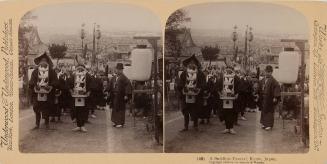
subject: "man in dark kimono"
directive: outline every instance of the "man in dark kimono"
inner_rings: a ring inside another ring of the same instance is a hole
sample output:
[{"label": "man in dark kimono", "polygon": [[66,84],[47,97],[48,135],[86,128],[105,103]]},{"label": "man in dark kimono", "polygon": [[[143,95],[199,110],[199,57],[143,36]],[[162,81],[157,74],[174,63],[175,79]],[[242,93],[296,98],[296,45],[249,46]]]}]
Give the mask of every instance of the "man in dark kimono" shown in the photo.
[{"label": "man in dark kimono", "polygon": [[[76,68],[74,74],[69,80],[70,91],[71,95],[79,94],[82,95],[86,95],[89,97],[91,93],[90,86],[91,79],[89,74],[88,74],[84,65],[83,64],[79,64]],[[74,116],[76,119],[77,127],[73,129],[72,130],[72,131],[76,131],[87,132],[87,130],[84,126],[87,120],[88,114],[89,112],[87,106],[88,106],[88,102],[86,98],[84,100],[84,104],[79,106],[76,102],[75,98],[73,97],[75,104],[74,102],[73,110]]]},{"label": "man in dark kimono", "polygon": [[[236,117],[238,112],[237,111],[236,101],[234,100],[232,100],[232,107],[230,108],[224,107],[224,105],[223,103],[219,104],[221,105],[221,118],[225,123],[225,130],[222,131],[222,133],[227,134],[225,133],[236,134],[236,132],[234,129],[235,117]],[[236,98],[234,99],[237,99],[239,94],[239,77],[234,74],[233,69],[232,67],[229,67],[225,69],[224,77],[218,80],[217,85],[218,93],[223,102],[224,101],[223,96],[224,98],[224,83],[225,75],[229,75],[233,76],[234,86],[234,95],[231,96]]]},{"label": "man in dark kimono", "polygon": [[201,109],[199,118],[201,119],[200,124],[206,124],[204,123],[209,124],[210,122],[211,110],[210,97],[211,97],[209,88],[208,84],[206,84],[203,89],[203,99],[202,103],[203,101],[201,108],[203,109]]},{"label": "man in dark kimono", "polygon": [[[90,81],[90,87],[91,93],[89,97],[87,98],[88,104],[89,114],[91,118],[96,118],[95,111],[95,110],[97,106],[98,97],[97,94],[97,87],[98,89],[97,84],[98,84],[97,82],[96,73],[95,69],[89,71]],[[87,118],[87,122],[90,123],[88,119]]]},{"label": "man in dark kimono", "polygon": [[236,114],[234,119],[235,121],[234,125],[239,125],[238,120],[239,115],[240,115],[240,119],[246,121],[244,120],[248,120],[245,117],[245,110],[247,106],[248,101],[250,96],[251,90],[251,86],[249,81],[247,78],[245,73],[243,72],[241,72],[239,76],[238,90],[239,92],[238,97],[235,101],[236,106],[236,110],[237,114]]},{"label": "man in dark kimono", "polygon": [[217,69],[215,72],[213,77],[209,79],[209,85],[211,94],[210,101],[209,101],[211,105],[210,105],[214,115],[215,116],[219,115],[218,116],[220,121],[223,121],[222,114],[222,101],[219,96],[219,94],[218,94],[222,86],[222,85],[218,84],[223,80],[223,75],[221,71],[222,70],[221,68],[217,68]]},{"label": "man in dark kimono", "polygon": [[261,80],[260,85],[260,104],[261,116],[260,123],[262,124],[262,128],[266,130],[271,130],[274,124],[274,118],[275,106],[277,105],[280,98],[280,86],[278,82],[276,81],[272,75],[273,70],[272,66],[268,65],[265,70],[266,75],[264,79]]},{"label": "man in dark kimono", "polygon": [[116,76],[114,76],[110,82],[110,90],[111,96],[112,110],[111,121],[113,122],[113,126],[119,128],[124,126],[125,122],[125,110],[126,110],[125,106],[128,101],[131,97],[132,91],[131,84],[128,78],[124,75],[123,70],[123,64],[121,63],[117,63],[116,70]]},{"label": "man in dark kimono", "polygon": [[61,93],[59,97],[59,106],[60,110],[64,112],[64,114],[69,112],[67,110],[72,108],[71,104],[73,101],[73,100],[69,91],[69,80],[71,75],[70,74],[63,66],[62,71],[62,72],[59,76],[59,87],[61,91]]},{"label": "man in dark kimono", "polygon": [[184,116],[184,129],[181,130],[181,132],[188,131],[189,119],[191,116],[191,120],[195,123],[193,125],[196,131],[197,129],[198,131],[198,122],[199,112],[201,112],[201,109],[203,101],[203,87],[205,84],[205,76],[201,70],[201,64],[194,55],[189,58],[183,61],[183,65],[187,68],[182,73],[180,77],[180,80],[178,86],[178,90],[181,94],[182,112]]},{"label": "man in dark kimono", "polygon": [[[40,56],[34,59],[35,64],[39,66],[32,72],[30,81],[29,82],[29,88],[31,91],[31,100],[33,105],[33,109],[35,113],[36,121],[36,125],[33,129],[39,129],[41,117],[46,120],[45,121],[46,129],[50,129],[49,124],[49,115],[52,109],[54,102],[55,95],[54,92],[57,86],[57,82],[58,80],[55,72],[53,69],[53,64],[49,56],[45,53]],[[39,93],[41,90],[49,92],[45,94],[43,94]]]}]

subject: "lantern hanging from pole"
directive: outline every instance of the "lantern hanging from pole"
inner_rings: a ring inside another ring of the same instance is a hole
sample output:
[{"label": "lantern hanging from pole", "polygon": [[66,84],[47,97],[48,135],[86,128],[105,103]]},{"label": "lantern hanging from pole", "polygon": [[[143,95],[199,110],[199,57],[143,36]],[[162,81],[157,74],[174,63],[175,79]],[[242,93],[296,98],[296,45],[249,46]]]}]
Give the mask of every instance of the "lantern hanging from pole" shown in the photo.
[{"label": "lantern hanging from pole", "polygon": [[150,76],[151,76],[151,72],[153,57],[154,54],[152,49],[146,48],[136,48],[132,50],[131,55],[131,69],[132,69],[131,73],[132,75],[130,79],[132,80],[141,81],[145,81],[149,80]]},{"label": "lantern hanging from pole", "polygon": [[289,51],[284,51],[279,54],[279,63],[278,76],[279,82],[284,83],[295,83],[298,77],[298,74],[300,62],[300,55],[296,52],[293,50],[287,50]]}]

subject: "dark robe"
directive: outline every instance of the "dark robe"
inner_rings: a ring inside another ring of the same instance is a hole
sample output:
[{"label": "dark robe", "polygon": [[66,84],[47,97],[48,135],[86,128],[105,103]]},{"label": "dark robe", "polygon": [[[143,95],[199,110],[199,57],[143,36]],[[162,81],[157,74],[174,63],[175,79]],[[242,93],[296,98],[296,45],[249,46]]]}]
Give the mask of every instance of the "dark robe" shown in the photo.
[{"label": "dark robe", "polygon": [[177,88],[181,96],[182,101],[181,99],[182,112],[184,116],[184,125],[185,129],[188,129],[189,117],[190,116],[192,120],[193,122],[194,120],[194,127],[197,127],[197,121],[201,113],[201,109],[203,101],[203,90],[206,81],[204,73],[202,71],[198,70],[196,82],[196,87],[200,89],[200,93],[195,97],[195,103],[186,103],[186,95],[185,95],[182,93],[185,86],[186,86],[187,80],[187,71],[183,71],[180,77],[180,80]]},{"label": "dark robe", "polygon": [[72,100],[73,100],[69,91],[69,78],[70,78],[67,73],[65,73],[59,76],[59,87],[61,91],[61,95],[59,97],[59,104],[60,108],[64,109],[64,110],[68,108],[71,108],[71,104]]},{"label": "dark robe", "polygon": [[32,94],[31,95],[31,101],[33,105],[33,109],[36,115],[36,123],[37,127],[40,123],[40,119],[42,114],[42,118],[46,119],[46,124],[48,124],[49,115],[51,111],[52,109],[53,111],[53,106],[55,98],[55,91],[58,86],[58,81],[56,73],[53,69],[49,68],[49,72],[48,76],[49,80],[48,85],[53,87],[51,91],[47,96],[47,101],[38,101],[37,98],[37,94],[34,90],[34,89],[37,85],[38,79],[38,68],[37,68],[32,72],[30,81],[29,82],[29,88]]},{"label": "dark robe", "polygon": [[[49,69],[49,76],[48,74],[49,81],[48,85],[53,87],[53,88],[50,93],[49,92],[48,98],[46,102],[51,103],[53,103],[54,99],[54,89],[58,87],[58,81],[57,76],[54,70],[53,69]],[[31,96],[31,100],[33,104],[37,103],[37,93],[35,93],[34,88],[37,84],[38,78],[38,68],[37,68],[32,72],[30,81],[29,82],[29,90],[30,88],[32,92]]]},{"label": "dark robe", "polygon": [[103,83],[104,79],[98,76],[96,78],[97,87],[96,90],[97,101],[98,99],[97,104],[97,105],[101,107],[105,106],[105,101],[104,96],[105,96],[103,92],[104,91],[104,87]]},{"label": "dark robe", "polygon": [[209,89],[206,87],[203,94],[203,99],[202,103],[203,102],[201,107],[200,112],[199,118],[203,119],[207,119],[207,121],[210,117],[211,113],[211,103],[213,102],[210,102],[210,96],[211,98],[210,94]]},{"label": "dark robe", "polygon": [[[223,108],[223,100],[221,100],[221,104],[219,104],[221,109],[221,111],[219,117],[221,121],[225,121],[226,130],[227,129],[232,129],[234,124],[235,123],[236,123],[237,118],[238,114],[237,109],[236,100],[233,101],[233,108],[231,109],[227,109]],[[239,85],[240,81],[239,77],[235,75],[234,78],[234,93],[235,95],[239,94]],[[218,82],[217,83],[217,88],[219,93],[222,93],[223,89],[224,82],[224,78],[220,78]]]},{"label": "dark robe", "polygon": [[93,114],[95,109],[98,104],[97,105],[98,99],[97,101],[98,85],[97,78],[95,76],[91,75],[89,76],[90,78],[90,83],[89,81],[90,91],[91,91],[90,95],[87,99],[88,103],[88,107],[91,113],[92,114]]},{"label": "dark robe", "polygon": [[220,111],[221,113],[222,101],[221,99],[220,99],[218,91],[222,90],[222,81],[223,77],[221,73],[217,73],[219,74],[213,76],[213,77],[209,79],[208,83],[209,89],[211,95],[209,99],[209,103],[211,107],[211,109],[215,115],[217,115],[221,116]]},{"label": "dark robe", "polygon": [[274,118],[275,106],[276,106],[278,102],[275,102],[274,104],[273,100],[275,97],[278,101],[280,98],[280,86],[278,82],[271,76],[270,78],[265,78],[260,81],[260,93],[259,91],[260,99],[260,103],[261,117],[260,122],[263,126],[268,127],[273,127],[274,123]]},{"label": "dark robe", "polygon": [[128,78],[123,74],[122,74],[118,76],[114,76],[110,82],[109,86],[110,88],[110,92],[111,96],[110,96],[112,101],[111,102],[112,111],[111,120],[115,125],[124,125],[125,121],[125,112],[126,108],[125,106],[128,100],[123,99],[126,95],[129,99],[131,98],[132,90],[131,84]]},{"label": "dark robe", "polygon": [[238,89],[239,93],[238,97],[235,101],[236,108],[237,112],[241,113],[242,117],[244,115],[245,109],[248,105],[249,99],[250,101],[251,91],[251,85],[250,81],[245,77],[241,77],[243,78],[239,78]]},{"label": "dark robe", "polygon": [[[76,119],[83,121],[82,122],[83,125],[87,119],[88,115],[88,107],[90,103],[87,97],[85,101],[85,106],[81,107],[76,107],[75,104],[75,98],[72,98],[72,107],[73,107],[70,114],[71,114],[71,116],[72,120],[78,117],[80,117]],[[87,72],[86,75],[86,80],[85,78],[86,86],[86,92],[90,92],[91,90],[91,77]],[[69,89],[72,90],[73,90],[75,81],[75,77],[73,74],[68,80]],[[80,123],[78,122],[77,122],[78,124]]]}]

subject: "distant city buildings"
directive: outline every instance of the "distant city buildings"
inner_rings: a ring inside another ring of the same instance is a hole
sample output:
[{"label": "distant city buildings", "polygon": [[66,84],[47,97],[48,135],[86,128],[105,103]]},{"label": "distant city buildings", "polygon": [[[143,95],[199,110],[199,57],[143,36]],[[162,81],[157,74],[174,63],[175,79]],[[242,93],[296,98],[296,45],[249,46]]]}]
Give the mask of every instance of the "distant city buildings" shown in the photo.
[{"label": "distant city buildings", "polygon": [[[20,64],[25,65],[34,66],[34,58],[40,54],[48,51],[48,46],[51,44],[65,44],[68,48],[65,57],[59,60],[58,64],[69,65],[76,65],[76,57],[81,58],[86,58],[86,65],[91,64],[87,61],[90,60],[92,55],[92,42],[91,38],[86,37],[84,41],[84,49],[82,49],[81,40],[78,35],[63,35],[57,34],[50,38],[48,43],[44,43],[41,39],[38,32],[37,27],[31,24],[24,23],[25,26],[21,25],[20,28],[20,44],[19,48]],[[129,32],[124,35],[120,34],[121,35],[109,36],[104,35],[100,40],[97,48],[96,49],[96,55],[97,65],[100,70],[104,70],[105,66],[113,64],[115,66],[118,61],[125,64],[130,64],[130,54],[133,48],[140,44],[145,45],[149,47],[152,46],[146,41],[134,40],[133,37],[136,33]],[[159,50],[162,51],[161,40],[158,44]],[[159,58],[162,58],[162,52],[159,52]],[[56,62],[53,63],[56,65]]]}]

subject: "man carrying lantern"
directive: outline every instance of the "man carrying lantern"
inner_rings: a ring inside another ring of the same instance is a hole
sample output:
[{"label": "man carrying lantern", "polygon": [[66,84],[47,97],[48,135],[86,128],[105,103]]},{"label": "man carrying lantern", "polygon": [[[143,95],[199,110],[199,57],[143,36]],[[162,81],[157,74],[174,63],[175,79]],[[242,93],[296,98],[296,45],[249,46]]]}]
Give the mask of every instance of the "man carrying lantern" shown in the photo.
[{"label": "man carrying lantern", "polygon": [[58,80],[55,72],[53,69],[53,64],[49,56],[45,53],[40,56],[34,59],[35,64],[37,65],[37,68],[32,72],[30,81],[29,82],[29,87],[31,91],[31,100],[33,105],[33,109],[35,114],[36,120],[36,125],[33,129],[39,129],[41,117],[45,119],[45,123],[46,129],[49,129],[49,118],[50,110],[51,110],[54,103],[55,96],[54,92],[57,86]]},{"label": "man carrying lantern", "polygon": [[132,90],[131,84],[128,78],[124,75],[123,70],[124,68],[122,63],[117,63],[116,68],[116,74],[112,79],[110,82],[109,88],[111,95],[110,94],[111,100],[111,104],[112,110],[111,121],[113,122],[113,126],[117,128],[123,127],[125,123],[125,112],[126,108],[125,106],[129,99],[131,98]]},{"label": "man carrying lantern", "polygon": [[260,86],[259,99],[260,101],[259,108],[261,111],[261,117],[260,122],[262,125],[263,129],[268,131],[272,129],[274,124],[274,116],[275,106],[277,105],[281,95],[280,90],[280,86],[279,84],[272,75],[273,70],[273,66],[268,65],[265,69],[265,78],[260,81]]},{"label": "man carrying lantern", "polygon": [[221,114],[221,118],[225,123],[225,128],[226,129],[221,132],[225,134],[228,133],[232,134],[236,134],[236,131],[233,129],[235,121],[235,116],[237,115],[236,104],[235,100],[238,98],[239,83],[239,79],[234,72],[233,68],[231,67],[227,67],[224,72],[223,78],[219,79],[217,83],[218,86],[216,88],[218,89],[218,93],[222,101]]},{"label": "man carrying lantern", "polygon": [[91,96],[90,95],[90,84],[91,80],[90,76],[87,72],[86,68],[83,64],[79,64],[76,68],[74,73],[70,80],[70,92],[72,96],[74,99],[74,104],[73,108],[74,115],[76,119],[77,127],[73,129],[72,130],[72,131],[76,131],[87,132],[87,130],[84,126],[87,120],[88,114],[89,113],[87,105],[88,105],[87,97]]},{"label": "man carrying lantern", "polygon": [[188,131],[189,120],[190,116],[193,122],[194,122],[194,126],[195,130],[198,130],[198,119],[202,104],[203,98],[203,93],[202,95],[204,85],[206,81],[205,76],[201,70],[201,64],[194,55],[189,58],[183,61],[183,65],[186,67],[186,71],[185,69],[180,76],[180,81],[178,85],[178,90],[181,94],[182,102],[181,100],[182,106],[182,112],[184,116],[184,129],[180,130],[183,131]]}]

